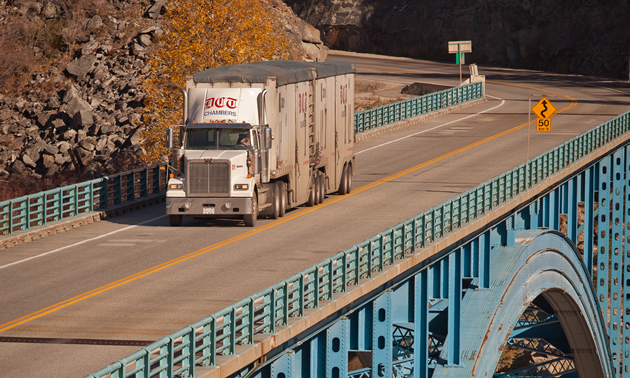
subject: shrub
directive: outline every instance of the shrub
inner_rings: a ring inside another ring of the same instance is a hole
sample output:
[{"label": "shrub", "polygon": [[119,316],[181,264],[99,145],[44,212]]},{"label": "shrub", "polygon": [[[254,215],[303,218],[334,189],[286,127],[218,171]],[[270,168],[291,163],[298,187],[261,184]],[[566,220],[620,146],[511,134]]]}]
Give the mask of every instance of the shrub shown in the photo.
[{"label": "shrub", "polygon": [[240,64],[263,60],[282,59],[287,58],[288,42],[281,26],[275,24],[274,19],[260,0],[174,0],[169,3],[162,28],[165,32],[152,52],[149,62],[151,70],[143,85],[146,92],[144,114],[147,128],[143,135],[145,139],[144,146],[147,152],[144,158],[148,163],[153,163],[167,153],[165,146],[165,129],[173,125],[181,123],[181,95],[179,89],[185,87],[185,79],[187,75],[203,70],[225,65]]}]

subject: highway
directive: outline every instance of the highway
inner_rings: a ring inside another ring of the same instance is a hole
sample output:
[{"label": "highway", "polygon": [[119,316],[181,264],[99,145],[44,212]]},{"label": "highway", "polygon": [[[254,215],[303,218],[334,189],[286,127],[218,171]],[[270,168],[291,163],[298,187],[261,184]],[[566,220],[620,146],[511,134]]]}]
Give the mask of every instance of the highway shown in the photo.
[{"label": "highway", "polygon": [[[315,264],[383,230],[503,172],[619,114],[630,109],[630,83],[479,66],[479,73],[486,76],[487,102],[361,141],[355,145],[356,159],[352,193],[344,196],[328,195],[324,203],[313,208],[299,207],[277,220],[259,219],[256,229],[246,228],[240,220],[207,221],[185,218],[182,228],[169,227],[164,207],[157,205],[75,230],[0,251],[0,377],[82,377],[136,351],[140,347],[184,327]],[[459,83],[459,68],[455,64],[347,53],[331,52],[328,60],[356,62],[359,77],[403,83],[421,82],[453,86]],[[545,94],[558,110],[549,133],[535,133],[535,126],[528,127],[528,110]]]}]

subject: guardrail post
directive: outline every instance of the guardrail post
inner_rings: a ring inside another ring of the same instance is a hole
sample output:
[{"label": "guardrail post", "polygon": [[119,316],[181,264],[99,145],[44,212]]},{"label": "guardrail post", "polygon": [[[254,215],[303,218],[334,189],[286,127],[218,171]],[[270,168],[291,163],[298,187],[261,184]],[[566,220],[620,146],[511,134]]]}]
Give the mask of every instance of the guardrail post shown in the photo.
[{"label": "guardrail post", "polygon": [[225,315],[228,317],[230,322],[229,331],[229,338],[228,338],[230,343],[229,348],[229,352],[230,356],[235,354],[236,344],[236,309],[233,307],[231,307],[229,313]]},{"label": "guardrail post", "polygon": [[289,307],[288,298],[288,284],[285,280],[283,287],[282,285],[283,294],[282,303],[283,301],[282,310],[282,325],[288,325],[288,311],[289,313],[288,305]]},{"label": "guardrail post", "polygon": [[30,223],[31,219],[30,218],[30,196],[26,196],[24,213],[25,217],[25,221],[22,228],[24,230],[29,230],[30,228]]},{"label": "guardrail post", "polygon": [[342,294],[347,292],[348,282],[348,261],[347,254],[344,250],[342,257],[342,269],[341,267],[342,273],[342,285],[341,290]]},{"label": "guardrail post", "polygon": [[[328,259],[328,264],[327,262],[328,268],[328,300],[333,300],[334,282],[334,268],[333,261],[332,259]],[[317,307],[318,309],[319,307],[319,302]]]}]

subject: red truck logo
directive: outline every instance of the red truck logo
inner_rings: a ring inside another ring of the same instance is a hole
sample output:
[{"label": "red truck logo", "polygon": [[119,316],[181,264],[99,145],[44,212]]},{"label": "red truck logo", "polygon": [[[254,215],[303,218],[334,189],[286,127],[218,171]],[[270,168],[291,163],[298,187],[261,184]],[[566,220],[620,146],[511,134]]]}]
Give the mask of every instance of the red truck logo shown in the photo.
[{"label": "red truck logo", "polygon": [[211,98],[206,99],[205,104],[205,108],[208,109],[213,107],[220,108],[226,107],[230,109],[235,109],[237,106],[237,99],[228,97],[224,97],[216,98],[213,97]]}]

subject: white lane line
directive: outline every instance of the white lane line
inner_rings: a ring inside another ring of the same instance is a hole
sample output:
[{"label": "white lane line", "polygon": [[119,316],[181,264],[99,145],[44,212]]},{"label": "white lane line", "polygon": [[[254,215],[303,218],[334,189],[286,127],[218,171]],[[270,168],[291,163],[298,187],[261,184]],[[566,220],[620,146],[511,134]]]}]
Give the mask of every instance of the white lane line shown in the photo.
[{"label": "white lane line", "polygon": [[505,104],[505,100],[492,96],[487,95],[487,97],[491,97],[501,101],[499,105],[471,115],[436,126],[432,128],[415,133],[375,146],[355,153],[355,156],[365,152],[385,146],[390,144],[395,143],[408,138],[421,134],[435,130],[451,124],[456,123],[481,114],[491,111],[500,107]]},{"label": "white lane line", "polygon": [[55,253],[73,247],[92,241],[113,235],[117,233],[131,229],[147,223],[149,223],[166,217],[168,215],[163,215],[158,217],[148,220],[114,231],[89,239],[84,240],[67,246],[62,247],[37,255],[33,256],[1,266],[0,265],[0,269],[6,268],[12,266],[31,260]]},{"label": "white lane line", "polygon": [[103,244],[98,244],[97,247],[127,247],[136,246],[136,244],[134,243],[101,243]]}]

